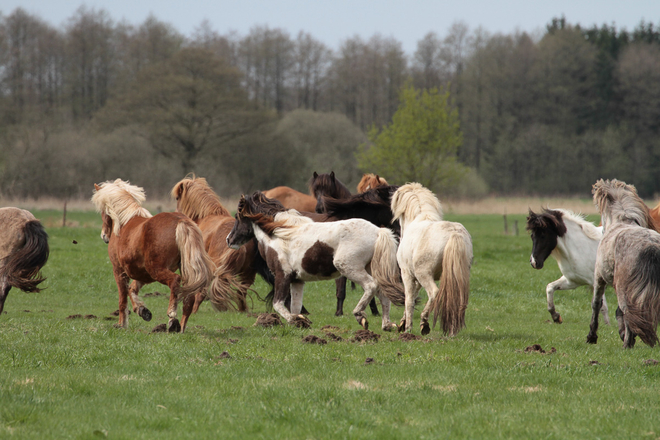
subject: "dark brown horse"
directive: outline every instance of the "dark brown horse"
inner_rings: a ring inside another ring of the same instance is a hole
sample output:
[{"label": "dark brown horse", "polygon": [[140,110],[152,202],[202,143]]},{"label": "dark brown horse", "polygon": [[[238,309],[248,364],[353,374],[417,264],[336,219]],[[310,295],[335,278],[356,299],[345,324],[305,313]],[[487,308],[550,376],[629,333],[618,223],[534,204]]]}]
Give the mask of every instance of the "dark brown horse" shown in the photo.
[{"label": "dark brown horse", "polygon": [[344,199],[351,196],[351,192],[340,180],[335,177],[334,170],[330,174],[318,174],[314,171],[312,178],[309,180],[308,185],[311,193],[317,202],[314,210],[318,213],[323,213],[325,212],[322,201],[323,197],[330,197],[336,199]]},{"label": "dark brown horse", "polygon": [[5,301],[12,286],[27,292],[40,292],[38,285],[45,280],[39,272],[46,263],[49,256],[48,236],[40,222],[28,211],[12,207],[0,208],[0,316],[3,311]]},{"label": "dark brown horse", "polygon": [[[92,201],[102,216],[103,224],[101,237],[108,245],[108,252],[119,291],[119,316],[118,327],[127,328],[128,324],[127,300],[130,296],[134,312],[148,322],[152,316],[138,295],[141,286],[157,281],[168,286],[171,292],[168,310],[169,319],[167,329],[171,332],[184,331],[195,301],[195,294],[206,288],[212,280],[215,267],[204,248],[202,233],[195,223],[181,213],[163,213],[153,216],[141,205],[145,198],[143,189],[118,179],[96,185]],[[178,299],[183,299],[183,311],[181,323],[176,319]],[[181,275],[174,273],[179,268]]]},{"label": "dark brown horse", "polygon": [[[272,286],[273,282],[273,277],[260,254],[256,239],[237,250],[232,249],[227,246],[226,239],[234,224],[234,219],[204,178],[197,178],[193,176],[184,178],[173,187],[171,194],[177,201],[177,211],[187,216],[197,224],[202,231],[206,251],[217,267],[214,278],[208,293],[214,307],[219,310],[226,310],[229,303],[236,302],[239,311],[247,311],[246,297],[248,289],[254,282],[257,272]],[[197,294],[193,313],[195,313],[206,295],[203,291]],[[237,296],[234,291],[238,292]]]},{"label": "dark brown horse", "polygon": [[295,209],[301,212],[305,211],[310,212],[314,212],[316,207],[317,201],[315,197],[302,193],[286,186],[279,186],[264,192],[264,195],[269,198],[277,200],[287,209]]}]

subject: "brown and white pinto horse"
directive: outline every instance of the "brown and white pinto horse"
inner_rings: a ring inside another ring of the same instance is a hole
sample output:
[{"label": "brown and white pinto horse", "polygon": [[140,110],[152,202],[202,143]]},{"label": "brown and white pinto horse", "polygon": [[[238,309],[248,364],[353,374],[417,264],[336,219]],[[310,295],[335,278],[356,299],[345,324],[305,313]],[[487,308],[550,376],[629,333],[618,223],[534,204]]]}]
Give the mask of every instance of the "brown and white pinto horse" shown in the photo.
[{"label": "brown and white pinto horse", "polygon": [[315,197],[302,193],[286,186],[280,186],[264,191],[264,195],[269,198],[277,200],[287,209],[295,209],[302,213],[304,211],[309,212],[314,212],[316,207],[317,201]]},{"label": "brown and white pinto horse", "polygon": [[[334,222],[317,223],[293,210],[279,212],[262,193],[256,192],[250,197],[242,196],[237,211],[235,224],[227,238],[228,246],[239,247],[255,237],[266,248],[268,265],[275,275],[275,290],[274,309],[290,323],[302,322],[309,325],[309,320],[300,314],[304,283],[308,281],[325,280],[344,276],[362,286],[364,294],[353,312],[359,324],[366,329],[368,324],[364,310],[373,296],[379,295],[383,309],[382,328],[391,331],[395,326],[389,319],[390,301],[403,305],[403,290],[396,261],[396,239],[389,229],[377,227],[361,218]],[[284,305],[284,299],[291,293],[291,312]]]},{"label": "brown and white pinto horse", "polygon": [[[219,197],[208,184],[205,178],[185,177],[175,185],[170,193],[177,202],[177,211],[187,216],[197,224],[202,231],[206,251],[217,267],[208,295],[215,308],[219,310],[227,310],[227,306],[236,301],[238,311],[247,311],[246,292],[254,282],[257,273],[260,273],[267,282],[272,285],[272,276],[259,252],[256,239],[237,250],[228,247],[226,239],[234,224],[234,218],[222,204]],[[201,291],[197,294],[193,311],[194,314],[205,297],[205,292]]]},{"label": "brown and white pinto horse", "polygon": [[363,193],[369,190],[382,186],[387,186],[388,182],[383,178],[376,174],[370,173],[365,173],[361,179],[357,186],[357,193]]},{"label": "brown and white pinto horse", "polygon": [[[170,332],[184,331],[195,301],[195,294],[207,287],[213,278],[214,265],[205,250],[201,231],[194,222],[181,213],[163,213],[153,216],[141,205],[145,198],[143,189],[118,179],[96,185],[92,201],[102,216],[103,224],[101,237],[108,245],[108,253],[113,266],[113,272],[119,291],[119,318],[118,327],[127,328],[128,324],[127,299],[129,295],[135,312],[146,321],[151,320],[152,315],[138,296],[141,286],[157,281],[168,286],[171,292],[168,310],[169,321],[167,327]],[[181,323],[176,319],[178,299],[183,299],[183,311]],[[181,275],[174,273],[179,268]],[[133,280],[129,287],[129,279]]]},{"label": "brown and white pinto horse", "polygon": [[0,316],[3,311],[5,301],[12,286],[27,292],[40,292],[38,285],[45,280],[39,272],[46,263],[49,256],[48,236],[42,225],[29,211],[12,207],[0,208]]}]

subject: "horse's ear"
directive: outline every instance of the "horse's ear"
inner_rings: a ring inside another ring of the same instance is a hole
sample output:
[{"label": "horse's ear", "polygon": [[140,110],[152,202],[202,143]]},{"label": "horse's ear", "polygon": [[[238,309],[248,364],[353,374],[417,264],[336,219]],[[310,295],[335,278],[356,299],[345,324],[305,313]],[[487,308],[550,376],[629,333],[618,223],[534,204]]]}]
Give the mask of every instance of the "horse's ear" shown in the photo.
[{"label": "horse's ear", "polygon": [[335,175],[334,171],[331,171],[330,176],[332,180],[335,180]]},{"label": "horse's ear", "polygon": [[184,190],[184,185],[182,181],[177,187],[176,190],[176,198],[178,201],[181,197]]},{"label": "horse's ear", "polygon": [[314,179],[318,178],[318,175],[316,171],[313,172],[313,177]]},{"label": "horse's ear", "polygon": [[101,189],[100,186],[98,186],[95,182],[94,185],[95,191],[99,191]]}]

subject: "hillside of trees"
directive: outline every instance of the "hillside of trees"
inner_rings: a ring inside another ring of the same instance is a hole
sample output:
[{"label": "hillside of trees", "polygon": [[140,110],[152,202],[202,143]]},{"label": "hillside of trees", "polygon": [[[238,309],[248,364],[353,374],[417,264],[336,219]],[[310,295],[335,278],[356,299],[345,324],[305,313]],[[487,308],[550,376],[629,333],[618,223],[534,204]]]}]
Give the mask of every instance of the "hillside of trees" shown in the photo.
[{"label": "hillside of trees", "polygon": [[443,34],[433,29],[418,43],[415,53],[405,54],[398,40],[375,35],[367,40],[347,35],[338,48],[330,48],[307,32],[293,35],[281,29],[255,25],[248,35],[219,34],[205,21],[188,37],[153,16],[138,26],[114,21],[106,11],[81,7],[60,29],[19,8],[0,14],[0,197],[89,198],[94,183],[119,177],[144,187],[150,197],[165,197],[173,185],[190,171],[206,177],[219,193],[229,195],[286,184],[302,191],[313,171],[334,173],[353,189],[361,173],[355,154],[368,143],[368,132],[388,125],[399,106],[402,90],[411,83],[417,90],[448,90],[452,106],[458,111],[462,141],[457,150],[457,161],[469,171],[459,188],[447,189],[455,194],[476,197],[489,193],[523,195],[588,195],[596,178],[617,178],[634,184],[646,198],[660,192],[660,53],[660,29],[644,21],[631,31],[607,25],[587,28],[553,17],[542,34],[492,34],[457,22]]}]

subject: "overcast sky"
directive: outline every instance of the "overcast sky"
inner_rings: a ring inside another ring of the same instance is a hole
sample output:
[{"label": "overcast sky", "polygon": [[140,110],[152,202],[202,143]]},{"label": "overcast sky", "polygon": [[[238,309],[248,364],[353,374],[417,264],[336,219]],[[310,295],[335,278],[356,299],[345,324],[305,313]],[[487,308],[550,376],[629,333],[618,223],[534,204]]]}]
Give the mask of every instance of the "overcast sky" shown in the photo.
[{"label": "overcast sky", "polygon": [[98,10],[104,8],[115,22],[125,20],[129,23],[139,25],[152,13],[159,20],[172,24],[183,35],[190,36],[203,20],[208,20],[212,28],[222,35],[233,30],[245,36],[254,25],[262,25],[285,29],[294,37],[302,29],[335,50],[344,39],[358,35],[366,39],[378,33],[385,37],[393,37],[402,43],[405,51],[411,55],[415,50],[417,42],[430,30],[443,37],[453,22],[464,21],[472,30],[480,26],[491,33],[511,33],[517,30],[530,32],[542,31],[552,18],[564,15],[569,23],[590,27],[594,25],[615,24],[618,29],[626,28],[630,31],[642,21],[660,24],[660,0],[434,0],[197,0],[87,0],[80,2],[73,0],[0,0],[0,10],[5,16],[19,6],[55,26],[65,25],[81,5]]}]

